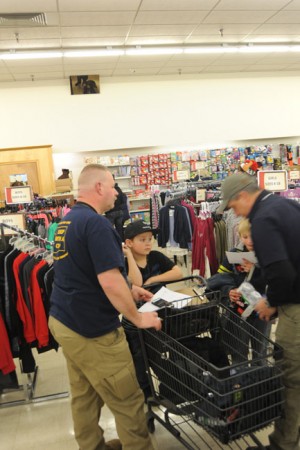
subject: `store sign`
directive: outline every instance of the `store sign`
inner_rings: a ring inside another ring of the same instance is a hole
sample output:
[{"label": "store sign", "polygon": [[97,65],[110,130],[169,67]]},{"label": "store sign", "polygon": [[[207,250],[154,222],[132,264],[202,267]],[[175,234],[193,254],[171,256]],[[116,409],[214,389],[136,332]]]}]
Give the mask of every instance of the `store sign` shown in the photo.
[{"label": "store sign", "polygon": [[292,171],[290,171],[289,174],[289,179],[292,180],[299,180],[300,178],[300,171],[296,170]]},{"label": "store sign", "polygon": [[190,175],[190,174],[189,170],[180,170],[182,171],[177,171],[173,172],[173,181],[175,182],[180,181],[184,181],[189,179]]},{"label": "store sign", "polygon": [[31,186],[20,186],[16,187],[9,187],[5,188],[5,198],[6,204],[18,204],[31,203],[33,199],[33,195]]},{"label": "store sign", "polygon": [[[11,226],[19,228],[17,229],[25,230],[25,218],[24,214],[2,214],[4,215],[0,215],[0,224],[5,224]],[[8,228],[4,227],[3,226],[4,235],[8,235],[17,234],[17,232]]]},{"label": "store sign", "polygon": [[287,171],[283,170],[274,171],[276,170],[272,171],[258,171],[258,184],[261,189],[264,189],[275,192],[286,191],[288,188]]},{"label": "store sign", "polygon": [[196,192],[196,203],[199,203],[206,200],[206,189],[197,189]]}]

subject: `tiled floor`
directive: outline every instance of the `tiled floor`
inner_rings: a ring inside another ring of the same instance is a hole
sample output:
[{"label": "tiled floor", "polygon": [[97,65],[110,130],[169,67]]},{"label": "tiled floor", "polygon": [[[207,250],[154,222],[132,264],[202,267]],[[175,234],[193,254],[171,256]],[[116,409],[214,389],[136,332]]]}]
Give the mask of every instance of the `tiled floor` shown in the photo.
[{"label": "tiled floor", "polygon": [[[0,407],[0,450],[77,450],[78,446],[74,438],[70,405],[70,397],[40,401],[36,400],[45,400],[45,396],[50,396],[54,394],[68,392],[69,388],[65,361],[61,351],[56,352],[52,351],[42,354],[35,353],[36,361],[39,368],[34,395],[34,401],[8,407]],[[253,445],[252,440],[235,442],[229,447],[214,441],[197,425],[194,444],[191,448],[204,450],[209,449],[225,450],[229,448],[243,450],[249,445]],[[155,420],[155,431],[152,435],[153,445],[156,450],[180,450],[185,448],[183,444],[173,437],[165,427]],[[117,438],[113,418],[109,410],[104,407],[100,422],[105,431],[106,440]],[[24,391],[18,392],[9,392],[4,395],[0,396],[0,404],[24,399]],[[270,428],[261,432],[257,435],[263,444],[267,444]],[[189,275],[181,256],[177,261],[183,269],[184,276]],[[27,377],[18,371],[18,379],[20,384],[28,382]],[[195,435],[188,425],[187,433],[191,436]],[[186,286],[179,283],[176,290]],[[185,430],[187,425],[183,424]],[[16,365],[20,364],[16,361]]]},{"label": "tiled floor", "polygon": [[[44,396],[65,392],[69,390],[67,373],[64,358],[60,350],[56,354],[53,350],[43,354],[34,354],[39,368],[33,402],[25,403],[18,406],[0,407],[0,449],[7,450],[77,450],[78,446],[74,438],[70,405],[70,397],[43,401],[37,400],[45,400]],[[248,444],[243,441],[233,444],[229,447],[215,442],[199,427],[192,424],[197,433],[191,429],[189,424],[182,425],[190,436],[195,435],[195,449],[217,449],[222,450],[227,448],[244,449],[253,442],[248,439]],[[155,431],[152,437],[155,450],[178,450],[186,448],[178,441],[159,423],[155,420]],[[105,431],[105,436],[108,440],[116,437],[116,433],[113,418],[109,410],[105,406],[100,422]],[[24,399],[23,390],[19,392],[9,392],[0,397],[2,403]],[[266,445],[269,429],[259,433],[259,439]],[[27,377],[18,372],[19,383],[27,382]]]}]

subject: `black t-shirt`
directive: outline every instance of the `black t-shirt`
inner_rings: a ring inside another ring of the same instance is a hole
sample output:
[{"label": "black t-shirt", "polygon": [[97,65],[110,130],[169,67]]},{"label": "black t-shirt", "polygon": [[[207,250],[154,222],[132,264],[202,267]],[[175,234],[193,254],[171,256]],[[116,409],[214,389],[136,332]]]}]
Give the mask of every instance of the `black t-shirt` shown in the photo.
[{"label": "black t-shirt", "polygon": [[[158,251],[152,250],[147,257],[147,264],[144,268],[140,267],[139,268],[141,272],[144,284],[149,278],[160,275],[172,269],[176,265],[169,258],[162,253]],[[128,272],[128,263],[126,258],[125,263],[127,274]]]},{"label": "black t-shirt", "polygon": [[78,202],[59,224],[54,238],[54,270],[55,274],[52,294],[50,314],[65,325],[82,336],[92,338],[106,334],[120,326],[119,313],[113,306],[105,294],[98,281],[97,275],[112,269],[119,268],[122,274],[126,277],[121,241],[118,234],[107,219],[99,214],[91,207],[84,203]]}]

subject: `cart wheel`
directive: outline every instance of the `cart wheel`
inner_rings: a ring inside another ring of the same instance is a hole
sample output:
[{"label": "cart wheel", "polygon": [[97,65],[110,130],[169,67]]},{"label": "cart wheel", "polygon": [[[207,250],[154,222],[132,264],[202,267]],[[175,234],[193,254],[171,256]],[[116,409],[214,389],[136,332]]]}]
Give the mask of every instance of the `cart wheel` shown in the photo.
[{"label": "cart wheel", "polygon": [[148,418],[147,423],[147,425],[149,433],[153,434],[155,430],[155,426],[154,419],[152,416],[152,418]]}]

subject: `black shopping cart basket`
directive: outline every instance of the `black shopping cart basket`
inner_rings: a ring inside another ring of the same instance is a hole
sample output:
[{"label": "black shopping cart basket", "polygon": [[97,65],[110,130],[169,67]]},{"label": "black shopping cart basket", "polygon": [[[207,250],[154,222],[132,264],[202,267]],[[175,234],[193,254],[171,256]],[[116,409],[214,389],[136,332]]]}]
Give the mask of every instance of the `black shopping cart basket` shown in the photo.
[{"label": "black shopping cart basket", "polygon": [[167,428],[187,449],[232,448],[244,449],[243,442],[248,445],[247,436],[261,449],[265,448],[253,433],[267,426],[281,415],[283,400],[283,387],[279,362],[282,355],[282,349],[237,315],[229,308],[220,304],[220,292],[207,292],[206,294],[173,302],[160,308],[158,313],[162,320],[162,331],[150,329],[139,331],[144,358],[151,386],[152,396],[148,401],[148,427],[150,432],[155,432],[154,418]]}]

